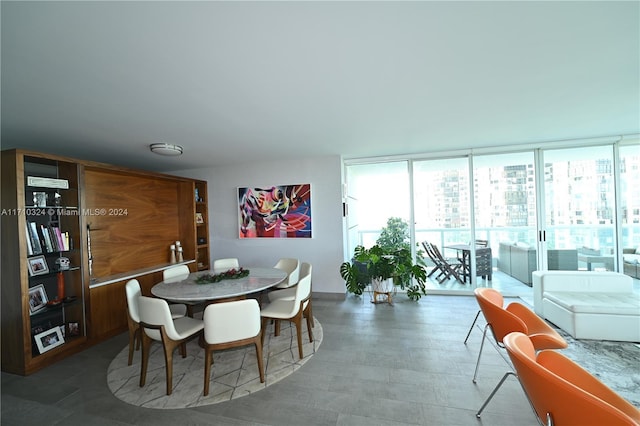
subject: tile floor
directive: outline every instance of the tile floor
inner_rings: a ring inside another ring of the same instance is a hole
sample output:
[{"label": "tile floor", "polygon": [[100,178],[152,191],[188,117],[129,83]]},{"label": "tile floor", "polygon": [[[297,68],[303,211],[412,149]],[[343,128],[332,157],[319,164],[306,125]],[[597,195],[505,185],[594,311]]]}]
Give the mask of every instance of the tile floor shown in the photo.
[{"label": "tile floor", "polygon": [[[349,295],[345,301],[314,300],[314,315],[324,329],[324,339],[318,352],[295,373],[260,392],[227,402],[187,409],[163,410],[134,407],[114,397],[107,385],[107,369],[113,358],[128,344],[125,333],[27,377],[1,373],[1,425],[212,425],[327,425],[336,426],[359,425],[510,425],[535,425],[536,421],[518,383],[510,378],[486,409],[480,420],[474,414],[508,367],[492,347],[484,352],[477,385],[471,382],[481,335],[476,328],[467,345],[462,343],[478,307],[473,297],[437,295],[435,289],[417,304],[398,294],[393,305],[370,303],[367,295],[360,298]],[[496,287],[514,285],[496,275],[490,285]],[[530,292],[529,288],[521,284],[519,291]]]}]

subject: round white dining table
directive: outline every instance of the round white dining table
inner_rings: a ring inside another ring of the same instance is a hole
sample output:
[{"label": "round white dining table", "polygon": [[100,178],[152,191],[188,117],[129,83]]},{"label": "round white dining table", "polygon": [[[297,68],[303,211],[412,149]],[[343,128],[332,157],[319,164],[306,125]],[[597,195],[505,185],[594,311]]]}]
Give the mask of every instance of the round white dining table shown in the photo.
[{"label": "round white dining table", "polygon": [[151,292],[154,296],[171,301],[196,302],[212,301],[243,296],[270,288],[280,283],[287,277],[287,273],[279,269],[254,267],[249,269],[249,275],[241,278],[227,279],[212,283],[197,283],[196,279],[202,275],[213,274],[212,270],[195,272],[189,274],[168,279],[160,282],[151,288]]}]

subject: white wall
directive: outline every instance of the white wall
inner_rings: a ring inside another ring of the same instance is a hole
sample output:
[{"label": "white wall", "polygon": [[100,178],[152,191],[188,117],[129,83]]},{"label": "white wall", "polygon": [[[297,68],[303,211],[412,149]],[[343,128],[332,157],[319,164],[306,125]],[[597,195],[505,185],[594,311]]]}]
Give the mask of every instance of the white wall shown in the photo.
[{"label": "white wall", "polygon": [[[273,266],[281,257],[292,257],[311,263],[313,267],[313,292],[315,296],[344,298],[345,294],[345,285],[339,274],[339,266],[343,260],[341,160],[338,156],[271,162],[264,162],[241,164],[205,169],[184,170],[173,174],[207,181],[211,251],[211,259],[231,257],[237,257],[242,266]],[[311,183],[312,232],[313,237],[309,239],[238,239],[238,212],[237,187],[295,184]]]}]

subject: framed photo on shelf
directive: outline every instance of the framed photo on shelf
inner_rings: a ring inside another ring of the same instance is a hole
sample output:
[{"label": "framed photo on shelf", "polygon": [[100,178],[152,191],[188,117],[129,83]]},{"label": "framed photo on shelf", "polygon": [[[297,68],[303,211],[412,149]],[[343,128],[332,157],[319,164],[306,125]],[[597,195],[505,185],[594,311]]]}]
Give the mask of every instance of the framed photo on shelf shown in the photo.
[{"label": "framed photo on shelf", "polygon": [[43,284],[39,284],[29,289],[29,304],[30,314],[34,313],[45,307],[48,301],[45,289]]},{"label": "framed photo on shelf", "polygon": [[48,266],[44,254],[39,256],[33,257],[28,259],[28,267],[30,276],[45,274],[49,272]]},{"label": "framed photo on shelf", "polygon": [[35,207],[47,207],[48,195],[46,192],[33,192],[33,202]]},{"label": "framed photo on shelf", "polygon": [[67,330],[68,336],[72,337],[75,336],[79,336],[80,334],[79,322],[68,322],[67,325]]},{"label": "framed photo on shelf", "polygon": [[196,223],[199,224],[204,224],[204,219],[202,213],[196,213]]},{"label": "framed photo on shelf", "polygon": [[36,336],[35,335],[39,334],[48,329],[52,328],[51,321],[47,321],[45,322],[34,325],[31,329],[31,334],[34,338]]},{"label": "framed photo on shelf", "polygon": [[62,334],[61,330],[59,326],[52,328],[47,330],[34,336],[40,355],[41,354],[58,346],[64,344],[64,338]]}]

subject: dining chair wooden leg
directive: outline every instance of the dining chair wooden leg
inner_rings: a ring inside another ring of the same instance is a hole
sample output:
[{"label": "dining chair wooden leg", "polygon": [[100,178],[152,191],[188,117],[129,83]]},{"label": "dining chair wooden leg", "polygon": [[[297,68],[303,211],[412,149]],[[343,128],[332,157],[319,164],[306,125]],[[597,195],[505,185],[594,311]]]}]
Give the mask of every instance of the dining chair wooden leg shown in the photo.
[{"label": "dining chair wooden leg", "polygon": [[309,339],[310,342],[313,342],[313,335],[312,331],[313,323],[313,318],[311,314],[311,302],[309,299],[307,306],[304,310],[303,313],[303,317],[306,318],[306,322],[308,331]]},{"label": "dining chair wooden leg", "polygon": [[165,363],[166,377],[166,394],[169,395],[172,393],[172,389],[173,355],[173,348],[170,348],[165,345],[164,348]]},{"label": "dining chair wooden leg", "polygon": [[307,307],[308,313],[308,317],[312,318],[311,319],[311,326],[315,328],[315,324],[313,320],[313,315],[312,304],[311,299],[309,299]]},{"label": "dining chair wooden leg", "polygon": [[312,323],[312,321],[308,315],[306,318],[306,320],[309,338],[309,342],[313,342]]},{"label": "dining chair wooden leg", "polygon": [[301,330],[302,324],[302,311],[298,311],[300,312],[293,318],[293,321],[296,327],[297,339],[299,354],[300,359],[304,358],[303,357],[302,334]]},{"label": "dining chair wooden leg", "polygon": [[260,382],[263,383],[265,382],[265,378],[263,358],[262,344],[261,343],[260,335],[257,335],[255,341],[255,347],[258,366],[260,378]]},{"label": "dining chair wooden leg", "polygon": [[145,385],[146,380],[146,376],[148,364],[150,347],[153,340],[147,336],[146,333],[141,333],[142,341],[141,367],[139,386],[142,387]]},{"label": "dining chair wooden leg", "polygon": [[205,361],[204,376],[204,389],[203,396],[207,396],[209,392],[210,379],[212,359],[212,350],[207,346],[205,349],[205,356],[204,363]]},{"label": "dining chair wooden leg", "polygon": [[263,319],[262,317],[261,332],[261,344],[263,347],[265,339],[265,334],[268,323],[270,319],[271,318],[264,317]]},{"label": "dining chair wooden leg", "polygon": [[129,336],[128,365],[132,365],[134,350],[140,350],[140,327],[136,324],[130,324],[134,322],[129,318],[130,325],[129,323]]}]

